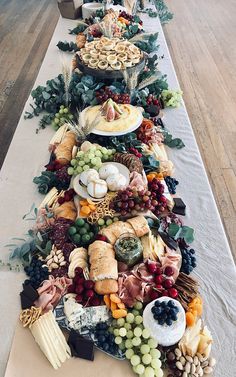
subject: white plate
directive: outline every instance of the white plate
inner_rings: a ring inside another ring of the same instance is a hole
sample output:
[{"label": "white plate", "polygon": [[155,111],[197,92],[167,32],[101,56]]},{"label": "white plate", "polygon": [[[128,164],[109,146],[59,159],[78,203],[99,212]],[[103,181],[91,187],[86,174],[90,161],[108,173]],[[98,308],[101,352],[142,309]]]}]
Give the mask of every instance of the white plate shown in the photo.
[{"label": "white plate", "polygon": [[[141,124],[143,120],[142,110],[143,110],[140,106],[139,108],[140,112],[138,120],[133,124],[126,130],[125,131],[109,132],[93,129],[91,132],[94,134],[102,136],[119,136],[124,135],[133,131],[137,129]],[[84,110],[82,111],[81,115],[84,115],[86,110],[90,108],[92,106],[88,107]]]},{"label": "white plate", "polygon": [[[97,199],[90,196],[87,191],[86,187],[81,185],[79,181],[80,179],[80,174],[73,178],[73,183],[72,183],[74,191],[81,197],[85,199],[90,199],[95,202],[95,201],[98,202],[102,200],[104,198],[101,198]],[[130,172],[128,168],[122,164],[115,162],[105,162],[107,163],[103,163],[102,166],[106,166],[107,164],[111,164],[117,167],[118,170],[120,174],[121,174],[126,177],[127,182],[127,186],[128,186],[130,179]]]}]

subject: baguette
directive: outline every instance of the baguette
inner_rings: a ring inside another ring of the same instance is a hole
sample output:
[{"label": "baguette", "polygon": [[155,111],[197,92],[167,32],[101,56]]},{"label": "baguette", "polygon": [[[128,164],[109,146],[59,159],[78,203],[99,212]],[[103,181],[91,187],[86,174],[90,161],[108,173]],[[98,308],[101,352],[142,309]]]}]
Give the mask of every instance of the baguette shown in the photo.
[{"label": "baguette", "polygon": [[90,271],[90,279],[94,281],[98,281],[106,279],[112,279],[117,280],[118,278],[118,264],[116,260],[111,258],[109,259],[102,259],[93,263],[91,266]]},{"label": "baguette", "polygon": [[150,229],[146,219],[144,216],[139,216],[132,218],[127,220],[127,221],[133,228],[137,237],[141,237],[148,233],[149,233]]},{"label": "baguette", "polygon": [[62,164],[62,165],[66,165],[67,164],[71,161],[72,157],[72,150],[76,143],[76,136],[74,132],[70,131],[68,133],[67,131],[61,143],[56,147],[55,152],[56,160]]},{"label": "baguette", "polygon": [[90,264],[92,264],[97,260],[99,260],[105,258],[115,258],[115,252],[113,248],[111,249],[107,249],[107,248],[103,250],[101,249],[94,249],[91,253],[89,259]]},{"label": "baguette", "polygon": [[116,293],[118,290],[118,284],[116,280],[112,279],[105,279],[101,281],[96,281],[95,284],[95,290],[97,294],[103,295],[112,293]]},{"label": "baguette", "polygon": [[113,247],[108,243],[103,241],[97,240],[95,241],[91,244],[90,244],[88,249],[88,253],[89,257],[95,250],[102,250],[100,251],[109,250],[112,254],[113,250]]},{"label": "baguette", "polygon": [[135,232],[131,224],[127,223],[128,222],[117,221],[105,228],[100,231],[101,234],[105,236],[112,245],[114,245],[116,241],[122,234],[127,233],[135,234]]}]

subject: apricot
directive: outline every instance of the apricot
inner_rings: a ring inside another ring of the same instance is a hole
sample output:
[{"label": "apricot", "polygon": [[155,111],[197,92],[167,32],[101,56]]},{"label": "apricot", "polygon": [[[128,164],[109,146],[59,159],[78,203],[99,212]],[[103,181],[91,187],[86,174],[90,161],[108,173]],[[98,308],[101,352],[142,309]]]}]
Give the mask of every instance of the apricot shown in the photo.
[{"label": "apricot", "polygon": [[190,311],[186,312],[186,323],[188,327],[192,327],[195,323],[195,319],[194,315],[190,312],[188,312]]}]

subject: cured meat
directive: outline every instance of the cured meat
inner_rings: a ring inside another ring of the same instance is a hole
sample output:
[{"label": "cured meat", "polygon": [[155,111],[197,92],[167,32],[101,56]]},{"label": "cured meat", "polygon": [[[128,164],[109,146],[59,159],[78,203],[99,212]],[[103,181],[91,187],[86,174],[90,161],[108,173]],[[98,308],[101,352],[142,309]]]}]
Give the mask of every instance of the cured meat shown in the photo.
[{"label": "cured meat", "polygon": [[148,271],[146,265],[143,263],[135,265],[132,271],[125,271],[119,273],[118,284],[118,290],[119,296],[123,303],[128,307],[132,307],[137,300],[144,302],[148,300],[150,291],[155,284],[154,283],[153,275]]},{"label": "cured meat", "polygon": [[49,311],[54,309],[60,300],[61,298],[67,291],[68,286],[72,284],[72,280],[68,278],[64,277],[59,277],[55,278],[51,275],[50,275],[48,280],[45,280],[42,284],[37,290],[39,294],[39,298],[34,302],[35,307],[40,307],[43,309],[43,313],[45,313]]},{"label": "cured meat", "polygon": [[171,249],[166,246],[165,249],[165,253],[163,257],[160,257],[160,260],[164,271],[167,266],[173,267],[172,268],[174,271],[174,275],[173,273],[172,278],[176,281],[178,277],[180,270],[182,261],[182,257],[181,254],[176,251]]},{"label": "cured meat", "polygon": [[141,191],[146,189],[147,188],[147,184],[145,180],[141,174],[135,171],[133,171],[130,175],[130,182],[129,187],[132,188],[137,188],[138,191]]}]

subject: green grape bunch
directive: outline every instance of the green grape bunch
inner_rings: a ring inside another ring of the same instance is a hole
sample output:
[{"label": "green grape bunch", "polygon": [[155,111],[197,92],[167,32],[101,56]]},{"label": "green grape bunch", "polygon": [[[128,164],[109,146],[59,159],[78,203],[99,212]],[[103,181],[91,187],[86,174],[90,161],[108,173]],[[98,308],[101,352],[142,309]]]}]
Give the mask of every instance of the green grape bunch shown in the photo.
[{"label": "green grape bunch", "polygon": [[85,152],[83,151],[78,151],[77,154],[75,158],[71,160],[71,165],[68,169],[68,174],[71,175],[77,175],[91,168],[92,168],[98,171],[102,165],[103,162],[111,161],[113,160],[113,156],[116,151],[115,149],[108,149],[99,145],[92,145],[89,150]]},{"label": "green grape bunch", "polygon": [[152,338],[149,329],[144,327],[142,314],[143,310],[143,305],[141,302],[137,301],[134,306],[133,310],[128,312],[127,316],[125,318],[121,318],[112,321],[112,324],[109,330],[115,337],[115,342],[118,346],[125,354],[126,357],[130,362],[134,372],[141,377],[163,377],[163,372],[161,368],[161,359],[160,361],[161,353],[157,348],[158,344],[156,340]]},{"label": "green grape bunch", "polygon": [[163,100],[165,107],[173,107],[175,108],[180,106],[181,105],[182,97],[183,92],[180,90],[163,90],[161,94],[161,99]]},{"label": "green grape bunch", "polygon": [[73,114],[70,112],[69,108],[64,106],[65,105],[61,105],[60,108],[59,112],[55,114],[55,115],[54,119],[53,119],[51,124],[54,129],[57,130],[66,123],[69,122],[71,122],[74,118]]}]

